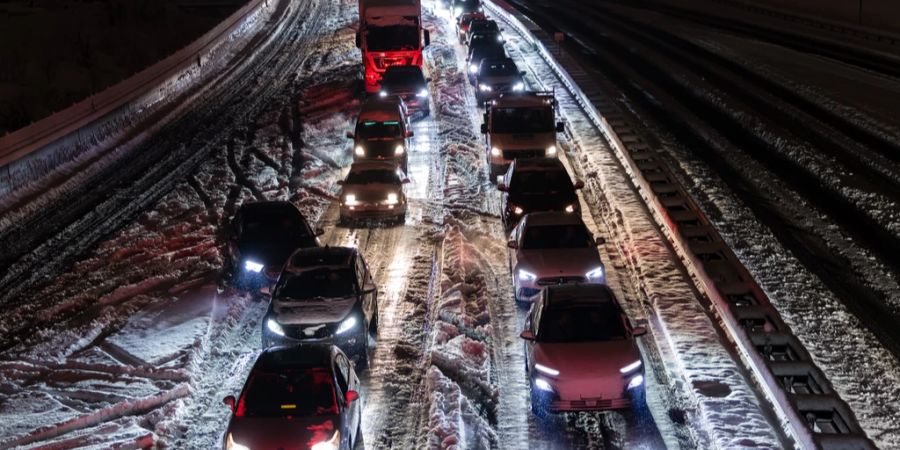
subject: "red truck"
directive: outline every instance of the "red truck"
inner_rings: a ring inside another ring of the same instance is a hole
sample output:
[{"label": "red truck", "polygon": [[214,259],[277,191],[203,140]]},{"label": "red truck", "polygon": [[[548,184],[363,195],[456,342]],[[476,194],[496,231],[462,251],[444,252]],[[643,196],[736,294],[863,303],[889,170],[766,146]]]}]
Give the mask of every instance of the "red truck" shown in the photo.
[{"label": "red truck", "polygon": [[422,51],[430,42],[430,33],[422,28],[421,7],[421,0],[359,0],[359,13],[360,23],[356,38],[357,47],[361,49],[364,66],[364,77],[366,93],[376,93],[383,73],[388,66],[402,65],[422,66]]}]

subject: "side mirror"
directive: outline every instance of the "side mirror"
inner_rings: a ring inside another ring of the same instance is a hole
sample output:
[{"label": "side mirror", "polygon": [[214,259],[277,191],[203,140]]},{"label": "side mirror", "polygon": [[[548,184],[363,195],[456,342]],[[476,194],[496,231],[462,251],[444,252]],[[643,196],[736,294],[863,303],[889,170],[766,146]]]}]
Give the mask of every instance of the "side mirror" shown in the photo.
[{"label": "side mirror", "polygon": [[354,139],[354,133],[351,131],[347,131],[345,135],[348,139]]},{"label": "side mirror", "polygon": [[511,249],[518,249],[518,242],[517,244],[516,240],[509,240],[507,243],[507,247]]},{"label": "side mirror", "polygon": [[535,336],[531,330],[525,330],[521,332],[520,337],[521,338],[525,340],[531,341],[535,340]]},{"label": "side mirror", "polygon": [[269,287],[268,286],[264,286],[259,289],[259,292],[264,295],[270,295],[271,291]]},{"label": "side mirror", "polygon": [[427,84],[428,83],[432,82],[432,78],[431,77],[427,77],[425,80]]},{"label": "side mirror", "polygon": [[508,187],[506,184],[502,183],[498,183],[497,185],[497,189],[502,192],[506,192],[508,191]]},{"label": "side mirror", "polygon": [[410,138],[414,136],[414,132],[412,131],[406,131],[405,136],[408,138]]},{"label": "side mirror", "polygon": [[596,236],[595,239],[595,244],[598,245],[602,245],[606,243],[606,241],[604,237],[600,236]]},{"label": "side mirror", "polygon": [[231,395],[224,397],[223,402],[224,404],[229,407],[229,409],[233,411],[235,410],[235,406],[236,400],[234,396]]},{"label": "side mirror", "polygon": [[373,283],[366,283],[363,289],[365,294],[366,293],[371,293],[376,291],[376,285]]},{"label": "side mirror", "polygon": [[321,236],[325,234],[325,233],[324,229],[320,228],[317,228],[314,230],[315,236]]},{"label": "side mirror", "polygon": [[407,184],[411,183],[411,180],[408,178],[403,178],[402,181],[403,184]]},{"label": "side mirror", "polygon": [[361,37],[360,33],[357,32],[355,35],[355,44],[357,48],[361,48]]},{"label": "side mirror", "polygon": [[358,392],[353,390],[348,390],[345,396],[346,398],[346,406],[350,406],[352,402],[358,400],[359,396]]},{"label": "side mirror", "polygon": [[481,133],[483,134],[487,134],[488,132],[488,127],[486,123],[482,123],[480,129]]},{"label": "side mirror", "polygon": [[426,46],[430,45],[430,31],[426,29],[427,30],[423,30],[424,40],[424,46]]},{"label": "side mirror", "polygon": [[647,328],[643,327],[638,326],[640,327],[635,327],[632,329],[632,333],[634,337],[639,337],[645,335],[647,332]]},{"label": "side mirror", "polygon": [[585,185],[583,181],[581,180],[576,180],[576,182],[574,184],[574,189],[578,190],[584,188]]},{"label": "side mirror", "polygon": [[520,74],[520,76],[525,77],[527,73],[526,71],[521,71]]},{"label": "side mirror", "polygon": [[556,132],[561,133],[565,131],[565,124],[562,122],[557,122],[556,125]]},{"label": "side mirror", "polygon": [[344,185],[344,180],[340,180],[336,181],[336,184],[341,186]]}]

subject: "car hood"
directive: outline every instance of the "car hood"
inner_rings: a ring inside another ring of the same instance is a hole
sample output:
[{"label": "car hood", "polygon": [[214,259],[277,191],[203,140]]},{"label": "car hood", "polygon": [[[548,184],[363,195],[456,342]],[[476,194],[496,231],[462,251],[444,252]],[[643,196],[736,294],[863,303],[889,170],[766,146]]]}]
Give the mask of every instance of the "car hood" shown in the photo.
[{"label": "car hood", "polygon": [[561,276],[583,276],[589,271],[594,269],[602,264],[599,253],[595,247],[572,249],[551,249],[519,250],[518,255],[518,267],[533,273],[539,278]]},{"label": "car hood", "polygon": [[396,95],[403,96],[415,94],[428,87],[426,86],[428,85],[418,84],[390,85],[382,83],[381,88],[385,91],[390,95]]},{"label": "car hood", "polygon": [[403,145],[406,147],[404,140],[400,138],[395,139],[377,140],[357,140],[356,145],[362,146],[366,152],[365,158],[395,158],[395,148],[399,145]]},{"label": "car hood", "polygon": [[357,301],[356,297],[315,300],[272,299],[272,310],[274,316],[279,323],[285,325],[311,325],[337,322],[345,318],[353,309]]},{"label": "car hood", "polygon": [[234,442],[245,446],[251,449],[310,449],[315,443],[326,441],[332,437],[335,430],[340,429],[340,417],[335,415],[327,416],[303,417],[253,418],[233,417],[228,429]]},{"label": "car hood", "polygon": [[503,76],[483,76],[479,77],[479,82],[484,83],[489,85],[502,84],[513,84],[522,80],[519,75],[505,75]]},{"label": "car hood", "polygon": [[[563,343],[548,343],[534,342],[533,362],[559,371],[558,375],[550,376],[536,370],[533,372],[534,376],[545,378],[550,381],[561,400],[575,400],[589,398],[621,398],[628,381],[634,374],[624,375],[618,370],[640,358],[640,351],[632,338],[618,341]],[[638,368],[634,373],[641,373]]]},{"label": "car hood", "polygon": [[266,266],[282,266],[289,257],[298,248],[316,246],[315,237],[279,237],[275,239],[243,239],[238,242],[238,248],[243,259],[250,259]]},{"label": "car hood", "polygon": [[491,145],[502,150],[526,150],[530,149],[539,150],[544,150],[551,146],[556,146],[556,140],[555,131],[549,129],[547,132],[539,133],[490,133]]},{"label": "car hood", "polygon": [[341,200],[347,194],[351,194],[355,195],[357,200],[363,202],[377,202],[384,201],[389,193],[398,193],[398,198],[403,198],[402,185],[398,184],[368,183],[370,184],[348,185],[344,185],[341,192]]}]

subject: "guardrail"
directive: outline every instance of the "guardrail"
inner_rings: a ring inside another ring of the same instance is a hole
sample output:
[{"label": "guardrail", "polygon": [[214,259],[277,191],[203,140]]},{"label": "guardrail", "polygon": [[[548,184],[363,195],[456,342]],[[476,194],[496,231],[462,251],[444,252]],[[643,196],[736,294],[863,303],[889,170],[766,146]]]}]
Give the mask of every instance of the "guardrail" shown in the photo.
[{"label": "guardrail", "polygon": [[[0,167],[4,172],[4,186],[16,176],[10,166],[66,138],[71,138],[74,142],[68,145],[65,158],[71,159],[98,142],[97,134],[110,134],[122,127],[120,123],[97,124],[103,119],[140,99],[145,99],[145,103],[134,105],[139,115],[146,114],[157,104],[166,98],[168,89],[179,83],[187,71],[200,69],[206,58],[260,12],[272,12],[269,0],[251,0],[201,37],[162,60],[124,80],[65,109],[20,129],[0,137]],[[78,134],[92,124],[96,129]],[[32,165],[47,166],[46,162],[33,162]],[[275,3],[279,0],[270,0]]]},{"label": "guardrail", "polygon": [[[621,138],[615,128],[627,126],[623,119],[612,125],[594,104],[601,103],[614,108],[599,95],[587,96],[580,85],[592,85],[593,81],[582,75],[577,83],[568,72],[585,73],[574,60],[568,59],[561,63],[549,49],[558,47],[552,37],[533,22],[502,0],[484,1],[491,11],[513,25],[524,36],[532,38],[532,43],[603,135],[629,174],[659,226],[663,229],[698,286],[709,298],[728,335],[749,367],[767,399],[771,402],[785,429],[801,448],[808,449],[876,449],[875,445],[865,434],[852,411],[834,390],[824,373],[814,364],[809,354],[782,319],[758,284],[702,213],[698,206],[655,152],[634,133],[628,133],[627,139]],[[590,86],[592,92],[601,92],[597,86]]]}]

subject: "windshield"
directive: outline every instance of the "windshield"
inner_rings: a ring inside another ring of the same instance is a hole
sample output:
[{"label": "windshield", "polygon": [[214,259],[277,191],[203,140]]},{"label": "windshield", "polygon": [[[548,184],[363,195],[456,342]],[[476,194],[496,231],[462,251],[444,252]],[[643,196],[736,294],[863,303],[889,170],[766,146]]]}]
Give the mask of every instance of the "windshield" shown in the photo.
[{"label": "windshield", "polygon": [[550,133],[554,132],[555,128],[553,120],[554,115],[552,108],[548,107],[525,107],[491,108],[491,131],[495,133]]},{"label": "windshield", "polygon": [[490,76],[509,76],[518,74],[518,68],[511,62],[499,62],[497,63],[485,63],[482,67],[482,74]]},{"label": "windshield", "polygon": [[345,184],[371,184],[375,183],[388,184],[400,184],[401,182],[400,178],[396,171],[392,170],[366,170],[364,171],[355,172],[351,171],[348,175]]},{"label": "windshield", "polygon": [[543,194],[554,194],[574,191],[574,187],[567,173],[558,171],[519,171],[513,173],[509,188],[509,191],[526,195]]},{"label": "windshield", "polygon": [[472,22],[470,32],[475,33],[486,31],[499,31],[498,25],[495,21],[489,20],[481,20],[481,21]]},{"label": "windshield", "polygon": [[399,121],[376,122],[372,121],[368,121],[362,123],[357,126],[357,137],[366,140],[386,140],[397,139],[402,136],[402,130]]},{"label": "windshield", "polygon": [[322,267],[306,270],[288,277],[275,295],[279,298],[289,298],[295,300],[304,300],[318,298],[340,298],[355,295],[355,277],[353,271],[345,267]]},{"label": "windshield", "polygon": [[[366,45],[369,51],[388,51],[411,50],[418,50],[420,42],[418,26],[414,25],[393,25],[395,26],[372,27],[368,28]],[[413,16],[414,23],[417,23],[417,19]]]},{"label": "windshield", "polygon": [[616,308],[610,305],[586,305],[551,309],[543,313],[537,337],[540,342],[548,342],[552,343],[619,340],[627,338],[627,333]]},{"label": "windshield", "polygon": [[470,44],[471,46],[478,45],[482,42],[502,42],[501,36],[499,32],[480,32],[472,36]]},{"label": "windshield", "polygon": [[307,369],[305,370],[288,370],[277,373],[252,373],[237,407],[236,412],[237,417],[273,417],[327,415],[337,415],[338,411],[331,374],[326,369]]},{"label": "windshield", "polygon": [[592,240],[586,227],[580,224],[578,225],[554,225],[530,226],[525,229],[522,248],[530,250],[539,249],[585,248],[592,246]]},{"label": "windshield", "polygon": [[298,219],[294,217],[271,214],[269,215],[255,215],[252,217],[246,217],[242,224],[242,237],[251,240],[271,239],[288,235],[302,238],[309,237],[308,231]]}]

